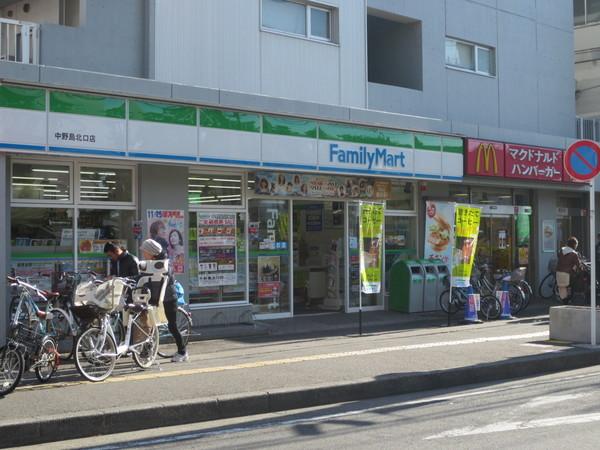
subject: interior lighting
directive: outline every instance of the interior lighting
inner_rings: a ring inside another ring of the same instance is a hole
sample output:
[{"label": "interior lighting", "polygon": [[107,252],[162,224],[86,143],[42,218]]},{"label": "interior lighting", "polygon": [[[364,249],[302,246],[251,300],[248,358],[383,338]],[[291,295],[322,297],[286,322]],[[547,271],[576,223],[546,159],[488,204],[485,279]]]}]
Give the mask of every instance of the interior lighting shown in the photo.
[{"label": "interior lighting", "polygon": [[234,195],[220,195],[216,197],[218,198],[240,198],[241,195],[240,194],[236,194]]},{"label": "interior lighting", "polygon": [[98,172],[99,175],[110,176],[116,176],[116,173],[114,172]]},{"label": "interior lighting", "polygon": [[210,181],[210,178],[203,178],[193,177],[189,177],[188,180],[193,181]]},{"label": "interior lighting", "polygon": [[28,183],[12,183],[13,186],[20,186],[39,187],[45,187],[56,188],[59,186],[57,185],[44,184]]},{"label": "interior lighting", "polygon": [[240,183],[241,183],[241,180],[231,179],[220,179],[214,178],[213,181],[222,182]]},{"label": "interior lighting", "polygon": [[210,188],[219,189],[231,189],[240,190],[240,187],[238,186],[228,186],[212,185],[207,186]]},{"label": "interior lighting", "polygon": [[[34,177],[16,176],[12,176],[13,179],[31,180],[35,180],[42,181],[46,178],[42,177]],[[54,178],[53,180],[55,180]]]},{"label": "interior lighting", "polygon": [[70,172],[67,170],[43,169],[39,169],[33,168],[32,170],[33,172],[50,173],[60,173],[67,174]]}]

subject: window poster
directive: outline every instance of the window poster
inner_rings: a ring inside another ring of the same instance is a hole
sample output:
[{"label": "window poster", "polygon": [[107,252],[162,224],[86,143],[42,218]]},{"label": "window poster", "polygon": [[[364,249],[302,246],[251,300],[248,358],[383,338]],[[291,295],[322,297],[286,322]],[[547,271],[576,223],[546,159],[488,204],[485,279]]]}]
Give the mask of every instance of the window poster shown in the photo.
[{"label": "window poster", "polygon": [[147,210],[147,218],[148,236],[159,243],[168,255],[170,263],[175,274],[184,273],[185,269],[185,251],[184,242],[185,224],[184,219],[185,215],[183,210]]},{"label": "window poster", "polygon": [[543,220],[542,226],[543,232],[543,253],[556,253],[556,220]]},{"label": "window poster", "polygon": [[237,269],[236,265],[237,257],[237,249],[236,240],[237,232],[236,213],[201,213],[197,214],[198,282],[200,287],[222,286],[237,285]]},{"label": "window poster", "polygon": [[280,276],[280,256],[258,256],[258,298],[277,300],[279,298],[281,285]]}]

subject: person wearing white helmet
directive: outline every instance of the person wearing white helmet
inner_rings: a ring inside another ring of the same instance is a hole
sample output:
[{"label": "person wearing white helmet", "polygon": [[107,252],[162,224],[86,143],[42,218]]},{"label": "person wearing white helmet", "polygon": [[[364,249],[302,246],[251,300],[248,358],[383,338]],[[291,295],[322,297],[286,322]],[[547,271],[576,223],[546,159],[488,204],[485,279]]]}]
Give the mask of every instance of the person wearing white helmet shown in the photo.
[{"label": "person wearing white helmet", "polygon": [[[171,359],[172,362],[183,362],[187,361],[189,357],[180,332],[177,326],[177,293],[174,285],[175,281],[171,268],[169,266],[168,282],[163,301],[163,305],[166,317],[168,321],[168,328],[176,342],[178,351]],[[147,239],[141,244],[140,249],[142,253],[142,259],[147,260],[164,260],[168,259],[166,251],[158,242],[152,239]]]}]

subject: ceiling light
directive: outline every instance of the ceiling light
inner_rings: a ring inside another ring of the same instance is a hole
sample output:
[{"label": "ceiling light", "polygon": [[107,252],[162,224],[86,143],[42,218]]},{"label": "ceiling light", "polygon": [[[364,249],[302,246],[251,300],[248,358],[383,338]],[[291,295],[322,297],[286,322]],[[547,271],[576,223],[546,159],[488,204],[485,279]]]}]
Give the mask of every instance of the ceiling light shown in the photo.
[{"label": "ceiling light", "polygon": [[216,197],[218,198],[240,198],[240,194],[237,194],[233,195],[222,195]]},{"label": "ceiling light", "polygon": [[238,186],[226,186],[212,185],[207,186],[210,188],[221,189],[231,189],[240,190],[240,187]]},{"label": "ceiling light", "polygon": [[39,169],[35,168],[31,170],[34,172],[51,173],[60,173],[67,174],[70,172],[67,170],[59,170],[43,169]]},{"label": "ceiling light", "polygon": [[42,177],[32,177],[16,176],[12,176],[12,179],[32,180],[43,180],[46,178]]},{"label": "ceiling light", "polygon": [[95,172],[93,172],[81,171],[80,174],[85,175],[95,175]]},{"label": "ceiling light", "polygon": [[98,172],[99,175],[110,176],[116,176],[116,173],[114,172]]},{"label": "ceiling light", "polygon": [[203,188],[207,186],[205,185],[197,185],[189,184],[188,187]]},{"label": "ceiling light", "polygon": [[25,183],[12,183],[13,186],[21,186],[40,187],[48,187],[55,188],[59,186],[55,185],[45,184]]},{"label": "ceiling light", "polygon": [[214,178],[213,181],[224,182],[241,183],[241,180],[231,179],[220,179]]},{"label": "ceiling light", "polygon": [[102,180],[83,179],[79,180],[82,182],[99,183],[104,183],[104,181]]},{"label": "ceiling light", "polygon": [[208,181],[211,179],[209,178],[203,178],[193,177],[189,177],[188,180],[197,181]]}]

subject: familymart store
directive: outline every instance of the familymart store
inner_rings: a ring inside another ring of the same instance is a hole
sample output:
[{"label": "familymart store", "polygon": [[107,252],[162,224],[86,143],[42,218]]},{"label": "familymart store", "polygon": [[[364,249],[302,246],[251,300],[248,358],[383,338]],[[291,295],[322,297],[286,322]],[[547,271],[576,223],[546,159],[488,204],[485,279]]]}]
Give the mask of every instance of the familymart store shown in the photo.
[{"label": "familymart store", "polygon": [[[7,267],[50,289],[55,270],[92,270],[106,274],[106,261],[101,250],[107,240],[117,240],[136,254],[141,238],[154,237],[166,246],[180,281],[187,287],[187,295],[198,324],[240,323],[253,317],[270,318],[328,311],[356,311],[359,297],[358,214],[360,202],[384,204],[383,266],[382,283],[386,286],[385,273],[396,259],[417,257],[422,239],[418,234],[418,193],[420,184],[429,180],[441,183],[460,183],[463,175],[463,143],[462,138],[205,107],[25,86],[2,85],[0,89],[0,168],[5,174],[7,196],[2,198],[7,226],[0,231]],[[380,294],[362,295],[364,309],[384,309],[386,288]]]}]

